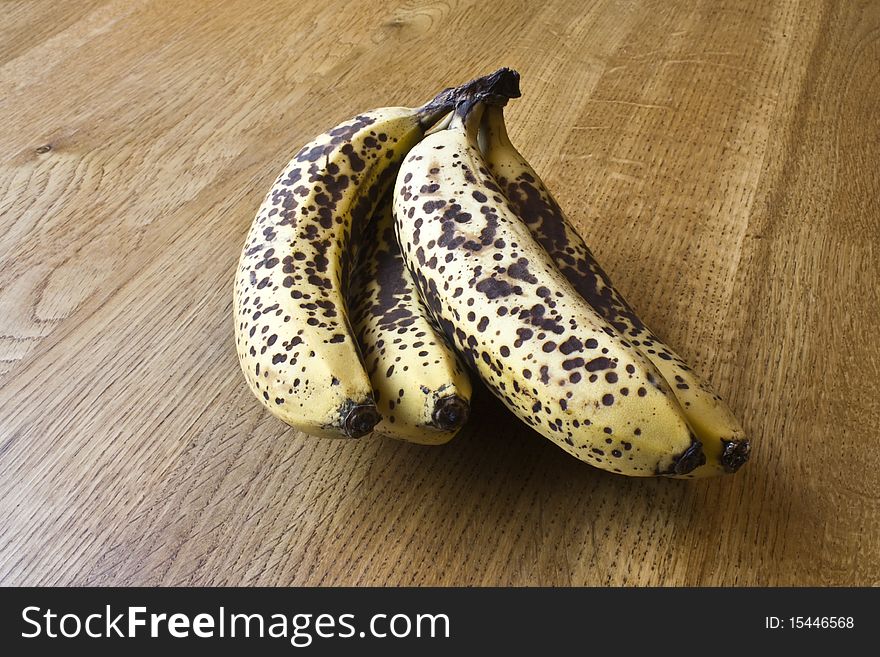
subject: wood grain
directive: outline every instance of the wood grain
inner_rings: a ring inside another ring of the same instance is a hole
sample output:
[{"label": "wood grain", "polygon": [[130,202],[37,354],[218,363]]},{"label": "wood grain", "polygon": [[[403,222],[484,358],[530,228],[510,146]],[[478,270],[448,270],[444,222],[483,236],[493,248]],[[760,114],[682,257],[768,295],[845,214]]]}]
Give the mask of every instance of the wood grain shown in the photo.
[{"label": "wood grain", "polygon": [[[263,2],[181,3],[165,0],[5,3],[0,44],[0,580],[4,584],[140,584],[880,585],[880,293],[880,122],[880,3],[867,1],[521,2]],[[291,154],[310,138],[364,108],[421,102],[440,89],[502,65],[521,70],[524,96],[508,109],[513,139],[540,172],[643,318],[713,383],[738,413],[754,441],[753,461],[734,477],[701,482],[626,479],[588,468],[520,425],[486,394],[478,397],[468,430],[446,447],[426,448],[377,439],[330,441],[300,436],[269,416],[247,390],[235,356],[230,315],[232,274],[250,221],[267,188]]]}]

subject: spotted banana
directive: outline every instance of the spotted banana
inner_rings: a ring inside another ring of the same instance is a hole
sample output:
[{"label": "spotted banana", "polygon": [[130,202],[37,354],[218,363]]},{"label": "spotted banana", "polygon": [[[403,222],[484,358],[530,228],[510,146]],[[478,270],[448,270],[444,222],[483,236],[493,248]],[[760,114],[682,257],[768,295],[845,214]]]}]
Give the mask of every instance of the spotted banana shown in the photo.
[{"label": "spotted banana", "polygon": [[748,458],[750,446],[743,429],[728,406],[686,362],[656,336],[642,321],[616,288],[534,170],[512,144],[507,132],[501,105],[488,106],[484,115],[479,138],[488,168],[503,192],[511,207],[529,229],[534,239],[544,247],[562,273],[583,298],[622,336],[649,359],[663,375],[682,407],[688,421],[702,444],[708,462],[685,476],[698,477],[735,472]]},{"label": "spotted banana", "polygon": [[704,460],[699,441],[692,435],[679,405],[659,371],[581,298],[505,201],[486,166],[478,144],[478,130],[484,104],[475,100],[460,103],[449,127],[425,138],[406,157],[396,180],[394,196],[395,227],[404,257],[430,310],[447,337],[498,398],[521,419],[575,457],[606,470],[629,475],[686,474]]},{"label": "spotted banana", "polygon": [[374,429],[376,433],[411,442],[434,445],[448,442],[464,424],[468,416],[471,391],[470,379],[453,351],[435,330],[427,310],[415,291],[411,276],[405,266],[395,237],[390,194],[387,194],[366,230],[363,249],[355,272],[349,304],[353,325],[382,420]]}]

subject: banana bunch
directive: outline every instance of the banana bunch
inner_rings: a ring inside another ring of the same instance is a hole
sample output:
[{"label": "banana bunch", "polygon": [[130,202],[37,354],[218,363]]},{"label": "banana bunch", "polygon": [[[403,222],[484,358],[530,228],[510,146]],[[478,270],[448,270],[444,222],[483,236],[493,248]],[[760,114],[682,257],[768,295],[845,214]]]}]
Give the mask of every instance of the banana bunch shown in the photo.
[{"label": "banana bunch", "polygon": [[517,417],[576,458],[603,469],[630,476],[697,477],[736,471],[749,457],[749,443],[731,411],[697,374],[647,327],[618,292],[532,168],[508,140],[502,107],[519,93],[517,72],[502,70],[445,91],[420,108],[379,108],[338,125],[300,150],[277,179],[258,212],[244,246],[235,280],[234,307],[236,344],[242,370],[252,391],[273,414],[297,429],[317,436],[358,437],[373,432],[420,444],[445,444],[467,420],[472,389],[469,373],[476,376]]}]

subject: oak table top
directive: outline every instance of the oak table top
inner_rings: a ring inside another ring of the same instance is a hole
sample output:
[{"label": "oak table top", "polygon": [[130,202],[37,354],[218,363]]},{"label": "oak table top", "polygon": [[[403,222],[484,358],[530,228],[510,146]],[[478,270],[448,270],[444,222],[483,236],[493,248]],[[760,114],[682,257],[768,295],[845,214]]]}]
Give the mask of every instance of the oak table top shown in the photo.
[{"label": "oak table top", "polygon": [[[48,3],[23,0],[5,5],[0,42],[0,584],[183,585],[727,585],[880,584],[880,247],[880,80],[880,2],[490,2],[458,1],[181,3],[165,0]],[[708,481],[633,480],[589,468],[522,425],[487,394],[478,395],[468,427],[447,446],[429,448],[376,437],[341,442],[300,435],[270,416],[249,392],[238,366],[232,337],[231,284],[244,237],[262,197],[290,156],[312,137],[358,112],[378,106],[419,104],[439,90],[506,64],[521,71],[523,96],[509,105],[510,136],[546,181],[612,277],[646,322],[710,381],[741,418],[753,442],[752,460],[736,475]]]}]

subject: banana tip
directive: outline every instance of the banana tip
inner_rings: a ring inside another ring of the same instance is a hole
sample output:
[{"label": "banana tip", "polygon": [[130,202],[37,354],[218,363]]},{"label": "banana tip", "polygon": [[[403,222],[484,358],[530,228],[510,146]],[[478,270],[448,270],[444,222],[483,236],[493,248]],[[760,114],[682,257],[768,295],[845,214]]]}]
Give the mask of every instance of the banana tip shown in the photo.
[{"label": "banana tip", "polygon": [[723,441],[723,449],[721,457],[721,463],[726,473],[734,473],[748,461],[750,456],[750,441],[746,439],[734,440]]},{"label": "banana tip", "polygon": [[344,428],[347,435],[352,438],[359,438],[371,432],[375,426],[381,419],[374,404],[358,404],[351,407],[346,416],[344,424]]},{"label": "banana tip", "polygon": [[465,424],[468,418],[469,412],[469,403],[457,395],[449,395],[438,400],[432,415],[432,419],[435,425],[441,430],[448,431],[459,428]]},{"label": "banana tip", "polygon": [[702,450],[702,445],[698,440],[693,439],[691,444],[674,462],[671,467],[671,474],[682,475],[689,473],[706,462],[706,457]]}]

